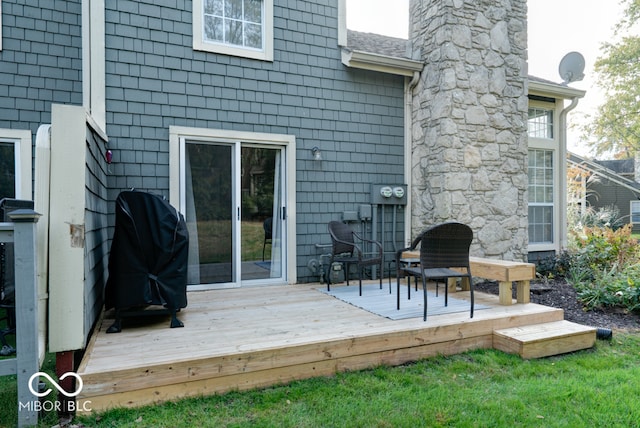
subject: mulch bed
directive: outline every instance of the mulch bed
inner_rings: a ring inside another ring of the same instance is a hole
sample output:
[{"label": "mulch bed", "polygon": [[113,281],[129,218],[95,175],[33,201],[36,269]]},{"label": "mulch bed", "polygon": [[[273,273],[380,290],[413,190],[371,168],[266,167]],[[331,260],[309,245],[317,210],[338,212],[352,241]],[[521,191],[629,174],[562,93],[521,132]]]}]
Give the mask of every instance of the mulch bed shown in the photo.
[{"label": "mulch bed", "polygon": [[[553,281],[531,281],[531,302],[563,309],[566,320],[591,327],[640,332],[640,313],[627,313],[621,308],[608,308],[592,310],[586,310],[578,300],[574,287],[561,278]],[[474,282],[474,289],[478,291],[498,295],[498,283],[492,281]],[[515,287],[513,298],[515,298]]]}]

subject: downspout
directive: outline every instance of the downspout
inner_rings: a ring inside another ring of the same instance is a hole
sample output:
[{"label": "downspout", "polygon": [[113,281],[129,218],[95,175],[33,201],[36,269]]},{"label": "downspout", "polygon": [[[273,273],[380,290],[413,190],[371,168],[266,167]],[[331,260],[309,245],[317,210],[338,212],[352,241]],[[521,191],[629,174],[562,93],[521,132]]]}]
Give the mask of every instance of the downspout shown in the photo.
[{"label": "downspout", "polygon": [[567,114],[578,105],[579,98],[574,96],[571,100],[571,104],[561,111],[559,117],[560,124],[559,128],[560,132],[559,137],[559,152],[563,158],[559,160],[560,162],[560,174],[558,186],[559,189],[563,189],[563,197],[560,198],[558,210],[559,214],[559,222],[560,244],[559,249],[562,250],[567,248],[567,177],[567,133],[566,129],[567,123]]},{"label": "downspout", "polygon": [[405,93],[405,110],[404,117],[405,121],[404,144],[404,149],[405,169],[404,173],[407,186],[405,215],[404,222],[404,244],[409,245],[412,241],[411,234],[412,226],[411,228],[412,198],[411,199],[412,191],[412,128],[413,120],[412,109],[413,91],[419,82],[420,76],[420,72],[415,71],[411,80],[406,86]]}]

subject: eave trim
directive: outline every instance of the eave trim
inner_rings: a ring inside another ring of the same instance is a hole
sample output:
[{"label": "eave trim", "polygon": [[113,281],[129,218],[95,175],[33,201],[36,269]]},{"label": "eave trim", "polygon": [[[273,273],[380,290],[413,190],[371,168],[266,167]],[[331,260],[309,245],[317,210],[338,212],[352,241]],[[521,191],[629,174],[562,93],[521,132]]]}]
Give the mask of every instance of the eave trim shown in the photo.
[{"label": "eave trim", "polygon": [[414,73],[422,71],[424,64],[418,61],[376,54],[343,48],[342,51],[342,63],[348,67],[363,69],[405,76],[412,77]]}]

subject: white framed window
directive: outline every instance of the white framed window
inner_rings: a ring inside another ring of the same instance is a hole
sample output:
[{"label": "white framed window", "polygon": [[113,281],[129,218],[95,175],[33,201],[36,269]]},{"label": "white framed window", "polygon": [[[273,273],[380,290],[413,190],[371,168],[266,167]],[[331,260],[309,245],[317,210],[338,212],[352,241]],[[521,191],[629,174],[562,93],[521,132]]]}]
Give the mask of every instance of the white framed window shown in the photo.
[{"label": "white framed window", "polygon": [[630,212],[631,220],[632,224],[640,224],[640,200],[630,201]]},{"label": "white framed window", "polygon": [[528,189],[529,199],[528,209],[529,223],[529,242],[537,244],[554,243],[554,206],[555,196],[554,163],[554,154],[553,150],[538,149],[529,149],[528,171],[529,183]]},{"label": "white framed window", "polygon": [[193,49],[269,61],[273,61],[273,0],[193,0]]},{"label": "white framed window", "polygon": [[562,205],[561,200],[562,193],[560,175],[562,170],[558,133],[556,128],[557,114],[556,104],[544,101],[530,100],[528,112],[528,135],[529,139],[528,162],[528,225],[529,251],[540,251],[559,250],[562,230],[560,226]]},{"label": "white framed window", "polygon": [[32,199],[32,191],[31,132],[27,130],[22,130],[0,129],[0,198]]},{"label": "white framed window", "polygon": [[528,135],[532,138],[536,138],[553,139],[555,134],[554,131],[554,110],[538,107],[529,107],[528,114]]}]

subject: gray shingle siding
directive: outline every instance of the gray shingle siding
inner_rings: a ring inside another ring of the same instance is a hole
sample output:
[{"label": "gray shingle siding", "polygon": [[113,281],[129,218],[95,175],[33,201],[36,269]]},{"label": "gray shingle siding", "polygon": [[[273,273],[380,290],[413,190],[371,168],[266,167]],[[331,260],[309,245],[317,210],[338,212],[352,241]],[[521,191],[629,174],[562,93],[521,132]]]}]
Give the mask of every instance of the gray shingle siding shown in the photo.
[{"label": "gray shingle siding", "polygon": [[[111,201],[108,224],[114,226],[113,202],[120,191],[134,187],[169,196],[169,126],[182,126],[295,135],[297,143],[297,259],[299,281],[311,279],[306,268],[308,259],[318,257],[314,243],[330,241],[325,224],[369,201],[370,183],[401,183],[403,179],[403,78],[379,73],[350,69],[341,64],[341,53],[337,43],[337,3],[333,0],[305,1],[274,0],[274,62],[267,62],[192,50],[192,1],[174,0],[105,1],[106,130],[115,162],[109,166],[107,201]],[[0,128],[30,129],[34,134],[40,124],[50,122],[51,103],[82,105],[82,79],[81,0],[35,0],[27,5],[17,0],[2,0],[3,22],[3,49],[0,53]],[[312,162],[310,149],[314,146],[322,148],[324,162]]]},{"label": "gray shingle siding", "polygon": [[2,50],[0,54],[0,122],[0,128],[19,129],[30,129],[34,135],[39,125],[50,122],[51,103],[82,104],[81,15],[81,0],[35,0],[28,2],[20,0],[2,0]]},{"label": "gray shingle siding", "polygon": [[87,127],[86,163],[85,216],[85,249],[86,253],[84,270],[85,274],[85,308],[84,315],[85,331],[89,332],[102,309],[103,303],[103,292],[107,277],[109,242],[107,226],[110,203],[107,199],[107,173],[104,162],[102,159],[105,142],[91,128]]},{"label": "gray shingle siding", "polygon": [[[168,195],[168,129],[171,125],[296,135],[297,145],[298,280],[310,279],[306,266],[309,259],[318,256],[314,243],[330,241],[325,223],[340,217],[344,210],[357,210],[358,204],[369,203],[370,183],[403,183],[403,78],[346,68],[341,62],[337,39],[337,10],[335,1],[274,1],[274,62],[266,62],[192,50],[191,1],[106,1],[106,80],[107,130],[114,155],[113,174],[109,175],[110,201],[123,189],[135,187]],[[324,161],[320,164],[311,160],[310,150],[314,145],[322,148]]]},{"label": "gray shingle siding", "polygon": [[[631,223],[630,210],[630,201],[639,199],[638,193],[634,192],[627,188],[613,182],[604,177],[600,177],[598,181],[593,181],[588,184],[587,201],[588,205],[596,209],[604,208],[614,206],[619,210],[619,215],[623,224]],[[640,229],[636,225],[633,230]]]}]

